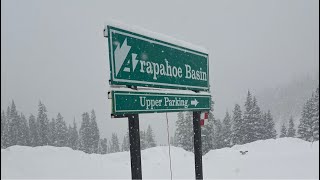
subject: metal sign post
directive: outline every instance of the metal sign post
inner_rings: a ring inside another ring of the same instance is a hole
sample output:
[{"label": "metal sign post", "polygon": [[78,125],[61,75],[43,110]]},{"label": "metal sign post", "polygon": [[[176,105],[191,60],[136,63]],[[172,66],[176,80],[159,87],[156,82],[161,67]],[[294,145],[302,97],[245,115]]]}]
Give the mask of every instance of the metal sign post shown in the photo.
[{"label": "metal sign post", "polygon": [[202,149],[201,134],[200,117],[201,112],[197,111],[194,111],[193,114],[193,121],[194,139],[194,147],[195,165],[195,177],[197,180],[200,179],[202,180],[203,178],[202,160]]},{"label": "metal sign post", "polygon": [[139,120],[139,115],[137,114],[131,114],[133,115],[128,115],[129,132],[130,146],[131,167],[131,171],[132,179],[142,179],[141,157],[140,142]]}]

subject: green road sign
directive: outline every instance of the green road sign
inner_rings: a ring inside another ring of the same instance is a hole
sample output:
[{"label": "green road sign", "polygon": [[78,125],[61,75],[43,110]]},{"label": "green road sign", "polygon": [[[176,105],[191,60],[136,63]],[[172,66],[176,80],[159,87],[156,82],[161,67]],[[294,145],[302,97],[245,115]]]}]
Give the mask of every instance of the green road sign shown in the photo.
[{"label": "green road sign", "polygon": [[167,112],[190,111],[206,111],[210,110],[211,95],[184,94],[177,94],[142,92],[120,91],[111,91],[112,101],[112,114],[115,115],[131,114],[142,113]]},{"label": "green road sign", "polygon": [[111,26],[107,26],[109,49],[110,71],[110,84],[115,85],[126,85],[150,87],[164,88],[183,89],[202,91],[209,91],[209,79],[208,54],[169,43],[153,38]]}]

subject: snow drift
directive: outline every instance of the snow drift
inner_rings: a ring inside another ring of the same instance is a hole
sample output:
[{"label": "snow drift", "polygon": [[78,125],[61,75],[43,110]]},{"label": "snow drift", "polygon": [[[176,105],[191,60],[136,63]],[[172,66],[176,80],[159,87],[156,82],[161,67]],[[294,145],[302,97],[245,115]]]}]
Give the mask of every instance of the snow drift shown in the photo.
[{"label": "snow drift", "polygon": [[[282,139],[259,141],[248,144],[235,146],[231,148],[225,148],[217,150],[212,150],[203,157],[204,179],[221,179],[230,178],[255,179],[259,178],[276,179],[284,178],[291,179],[319,179],[319,142],[309,143],[299,139],[289,138],[282,138]],[[80,178],[131,179],[130,164],[130,157],[129,152],[123,152],[104,155],[90,154],[86,154],[80,151],[75,151],[69,148],[62,148],[46,146],[44,147],[30,147],[14,146],[1,151],[1,178],[27,178],[31,179],[38,178]],[[170,179],[170,175],[168,151],[168,147],[156,147],[142,151],[142,171],[144,179]],[[192,153],[176,147],[171,147],[173,178],[186,179],[194,179],[194,157]],[[241,155],[240,151],[249,151],[245,155]]]}]

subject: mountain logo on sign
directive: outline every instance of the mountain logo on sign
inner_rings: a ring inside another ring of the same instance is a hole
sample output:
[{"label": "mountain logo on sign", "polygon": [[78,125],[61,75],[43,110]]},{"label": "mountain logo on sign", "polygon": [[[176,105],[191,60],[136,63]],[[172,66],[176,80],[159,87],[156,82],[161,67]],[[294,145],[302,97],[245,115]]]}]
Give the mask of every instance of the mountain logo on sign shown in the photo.
[{"label": "mountain logo on sign", "polygon": [[120,48],[120,44],[118,44],[114,52],[115,64],[116,76],[118,76],[118,74],[122,68],[123,67],[124,67],[123,70],[125,72],[129,72],[134,71],[139,61],[139,60],[136,59],[137,55],[138,54],[133,53],[131,54],[131,58],[126,61],[126,59],[128,55],[131,48],[132,47],[127,44],[127,38],[126,38]]}]

